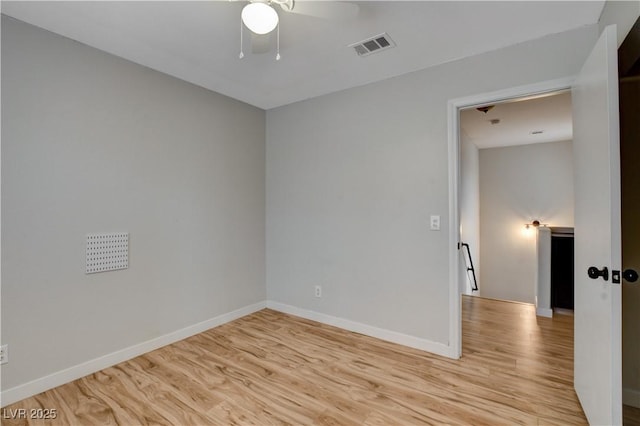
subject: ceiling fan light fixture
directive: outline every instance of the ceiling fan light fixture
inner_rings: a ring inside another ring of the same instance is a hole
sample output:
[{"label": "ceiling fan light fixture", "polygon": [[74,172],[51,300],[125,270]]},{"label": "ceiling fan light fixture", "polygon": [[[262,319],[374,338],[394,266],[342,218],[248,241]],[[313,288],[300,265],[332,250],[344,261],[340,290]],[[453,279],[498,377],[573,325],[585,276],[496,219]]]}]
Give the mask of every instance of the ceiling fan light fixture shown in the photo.
[{"label": "ceiling fan light fixture", "polygon": [[243,8],[241,15],[243,23],[248,29],[254,33],[261,35],[267,34],[274,30],[278,24],[279,18],[275,9],[267,4],[256,2],[254,3],[250,3]]}]

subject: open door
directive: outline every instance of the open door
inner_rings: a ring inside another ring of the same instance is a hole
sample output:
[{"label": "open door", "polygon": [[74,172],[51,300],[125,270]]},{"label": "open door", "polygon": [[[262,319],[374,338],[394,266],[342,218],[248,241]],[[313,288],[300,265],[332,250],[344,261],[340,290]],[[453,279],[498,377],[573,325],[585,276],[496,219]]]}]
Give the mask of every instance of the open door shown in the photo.
[{"label": "open door", "polygon": [[572,87],[573,119],[574,124],[575,222],[575,334],[574,382],[577,394],[590,424],[617,425],[622,423],[621,342],[621,226],[618,91],[616,26],[609,26],[604,30]]}]

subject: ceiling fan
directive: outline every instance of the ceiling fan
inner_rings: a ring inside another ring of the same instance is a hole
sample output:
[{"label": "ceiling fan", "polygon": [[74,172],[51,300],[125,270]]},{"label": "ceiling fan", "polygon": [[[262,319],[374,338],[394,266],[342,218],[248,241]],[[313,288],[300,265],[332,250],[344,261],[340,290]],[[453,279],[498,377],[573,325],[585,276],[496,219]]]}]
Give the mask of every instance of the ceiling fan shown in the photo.
[{"label": "ceiling fan", "polygon": [[251,34],[252,53],[264,53],[270,50],[270,34],[277,29],[277,47],[276,60],[280,60],[279,45],[279,17],[277,9],[290,13],[302,14],[321,18],[336,19],[343,19],[357,16],[360,7],[354,3],[340,2],[293,0],[248,0],[248,4],[243,7],[241,14],[240,59],[244,58],[243,45],[243,27],[247,28]]}]

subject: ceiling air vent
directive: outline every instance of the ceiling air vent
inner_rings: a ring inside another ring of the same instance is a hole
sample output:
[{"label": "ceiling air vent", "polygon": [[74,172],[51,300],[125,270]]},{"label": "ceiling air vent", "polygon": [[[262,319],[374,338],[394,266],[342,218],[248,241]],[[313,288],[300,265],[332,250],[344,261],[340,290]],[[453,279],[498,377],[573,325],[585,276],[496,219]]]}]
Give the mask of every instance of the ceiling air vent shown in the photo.
[{"label": "ceiling air vent", "polygon": [[353,48],[359,56],[365,56],[369,55],[373,53],[377,53],[382,51],[396,46],[396,45],[386,32],[378,35],[353,44],[349,45],[349,47]]}]

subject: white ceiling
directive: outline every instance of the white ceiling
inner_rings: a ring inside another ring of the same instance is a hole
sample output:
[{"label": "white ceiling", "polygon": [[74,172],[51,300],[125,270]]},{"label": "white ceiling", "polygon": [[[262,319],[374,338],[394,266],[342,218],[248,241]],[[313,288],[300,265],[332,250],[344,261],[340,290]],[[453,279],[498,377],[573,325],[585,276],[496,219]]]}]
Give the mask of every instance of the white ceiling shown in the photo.
[{"label": "white ceiling", "polygon": [[[326,19],[278,10],[281,20],[281,61],[275,61],[275,51],[252,56],[246,46],[244,59],[238,59],[240,39],[240,12],[246,1],[147,1],[135,2],[73,1],[67,2],[1,1],[2,13],[146,66],[262,108],[267,109],[388,78],[424,68],[597,22],[605,1],[500,1],[494,2],[385,1],[349,2],[357,7],[357,14],[339,19]],[[398,47],[365,57],[359,57],[347,45],[387,31]],[[297,11],[314,6],[330,10],[334,2],[315,2],[297,0]]]},{"label": "white ceiling", "polygon": [[[550,96],[543,96],[532,99],[515,101],[496,104],[492,109],[485,113],[473,107],[460,112],[460,123],[464,136],[481,149],[487,148],[572,140],[572,123],[571,92],[567,91]],[[500,119],[498,124],[491,124],[491,119]],[[542,131],[542,134],[531,134],[535,131]]]}]

